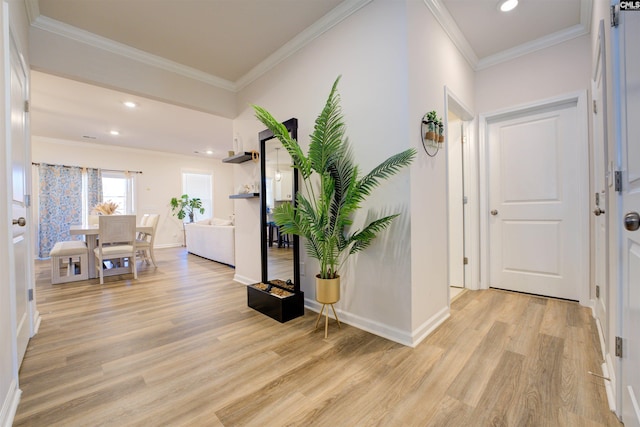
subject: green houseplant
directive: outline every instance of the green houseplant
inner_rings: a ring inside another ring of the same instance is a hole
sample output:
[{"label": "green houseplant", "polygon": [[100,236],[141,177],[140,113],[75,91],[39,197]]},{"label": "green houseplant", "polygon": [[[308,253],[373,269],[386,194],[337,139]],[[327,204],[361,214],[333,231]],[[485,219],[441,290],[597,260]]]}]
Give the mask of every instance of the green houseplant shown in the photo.
[{"label": "green houseplant", "polygon": [[[316,300],[324,305],[336,303],[339,298],[339,270],[348,257],[368,247],[379,232],[387,228],[398,214],[390,215],[371,221],[360,230],[350,230],[354,215],[362,203],[381,182],[411,163],[416,153],[415,148],[408,149],[385,160],[364,176],[360,176],[360,169],[354,162],[352,152],[345,134],[345,128],[337,90],[339,76],[333,85],[325,106],[315,122],[314,130],[310,137],[308,155],[304,154],[298,142],[292,139],[284,126],[262,107],[253,105],[257,118],[268,128],[287,150],[292,158],[294,168],[299,170],[305,192],[299,192],[296,196],[297,205],[285,204],[278,206],[274,211],[274,221],[286,233],[299,235],[305,239],[305,247],[309,257],[319,260],[320,268],[316,283]],[[328,294],[320,290],[321,282],[317,280],[333,280],[337,282]]]},{"label": "green houseplant", "polygon": [[189,218],[189,222],[194,222],[194,215],[195,211],[199,211],[203,215],[205,210],[202,204],[201,198],[190,198],[187,194],[183,194],[180,198],[174,197],[171,199],[170,204],[173,214],[175,215],[181,220],[188,216]]}]

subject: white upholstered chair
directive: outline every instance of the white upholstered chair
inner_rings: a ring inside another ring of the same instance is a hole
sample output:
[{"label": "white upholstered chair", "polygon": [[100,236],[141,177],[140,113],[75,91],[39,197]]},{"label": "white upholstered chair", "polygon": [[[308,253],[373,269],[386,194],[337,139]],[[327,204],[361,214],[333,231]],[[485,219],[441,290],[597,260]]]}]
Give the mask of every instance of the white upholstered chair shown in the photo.
[{"label": "white upholstered chair", "polygon": [[156,231],[160,214],[144,214],[142,219],[140,225],[146,227],[151,227],[152,231],[139,232],[136,241],[136,245],[138,258],[144,261],[148,266],[151,260],[155,268],[157,267],[153,250]]},{"label": "white upholstered chair", "polygon": [[104,284],[104,262],[116,260],[116,263],[123,263],[126,258],[136,280],[137,274],[135,258],[136,252],[136,215],[103,215],[99,217],[99,229],[98,246],[94,249],[94,254],[96,258],[96,266],[99,270],[100,284]]}]

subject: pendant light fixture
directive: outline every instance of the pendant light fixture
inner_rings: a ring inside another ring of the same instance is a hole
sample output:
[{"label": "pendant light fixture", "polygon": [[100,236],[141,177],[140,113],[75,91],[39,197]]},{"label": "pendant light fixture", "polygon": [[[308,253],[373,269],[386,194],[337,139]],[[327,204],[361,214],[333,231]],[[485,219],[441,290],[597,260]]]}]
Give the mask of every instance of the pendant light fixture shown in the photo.
[{"label": "pendant light fixture", "polygon": [[280,149],[280,147],[276,147],[278,148],[275,148],[276,152],[276,165],[275,180],[279,182],[281,180],[282,176],[279,170],[279,158],[278,154]]}]

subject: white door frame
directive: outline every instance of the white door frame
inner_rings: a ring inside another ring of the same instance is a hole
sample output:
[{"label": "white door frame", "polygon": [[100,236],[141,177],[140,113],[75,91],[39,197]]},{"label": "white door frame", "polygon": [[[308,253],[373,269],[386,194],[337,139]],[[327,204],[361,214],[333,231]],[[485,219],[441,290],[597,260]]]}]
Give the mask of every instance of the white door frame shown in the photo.
[{"label": "white door frame", "polygon": [[[478,176],[475,159],[477,158],[476,149],[477,145],[474,140],[471,131],[474,127],[474,116],[470,109],[455,95],[451,89],[445,86],[445,127],[445,134],[448,135],[448,112],[452,110],[464,123],[465,130],[464,135],[466,141],[463,146],[464,172],[464,187],[467,200],[466,208],[464,213],[465,227],[464,233],[465,249],[469,262],[466,269],[465,280],[465,288],[473,290],[479,289],[479,274],[480,264],[479,245],[478,202],[477,180],[473,177]],[[447,148],[446,153],[446,162],[448,166],[449,153]],[[450,229],[452,225],[448,223],[448,240],[450,237]],[[449,197],[448,187],[449,183],[447,178],[447,197]],[[447,276],[447,289],[451,278]],[[448,263],[453,261],[448,259]]]},{"label": "white door frame", "polygon": [[588,268],[589,262],[589,172],[587,96],[586,90],[560,96],[479,115],[479,142],[478,147],[479,183],[480,277],[480,289],[489,289],[489,283],[489,214],[488,210],[489,202],[489,181],[488,158],[489,154],[488,139],[489,123],[521,114],[526,114],[558,105],[570,103],[576,103],[579,123],[578,130],[581,139],[580,150],[576,155],[576,161],[585,166],[580,168],[581,174],[576,178],[579,203],[579,217],[575,220],[579,222],[580,234],[580,252],[578,256],[581,263],[579,282],[579,304],[586,306],[590,305]]}]

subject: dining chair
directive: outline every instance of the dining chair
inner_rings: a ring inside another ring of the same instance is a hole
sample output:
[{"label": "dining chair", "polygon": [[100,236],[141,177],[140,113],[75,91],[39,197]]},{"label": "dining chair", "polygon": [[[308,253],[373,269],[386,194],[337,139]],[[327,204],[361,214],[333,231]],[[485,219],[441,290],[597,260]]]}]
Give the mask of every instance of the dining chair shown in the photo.
[{"label": "dining chair", "polygon": [[135,259],[136,251],[136,215],[103,215],[99,217],[99,224],[98,245],[94,250],[96,261],[96,266],[99,270],[100,285],[104,283],[104,277],[105,261],[110,260],[122,260],[127,259],[135,279],[137,279],[137,272]]},{"label": "dining chair", "polygon": [[140,224],[142,226],[153,228],[150,232],[144,231],[139,232],[136,241],[137,254],[140,259],[145,261],[148,266],[151,260],[155,268],[157,267],[153,250],[156,231],[160,214],[144,214]]}]

